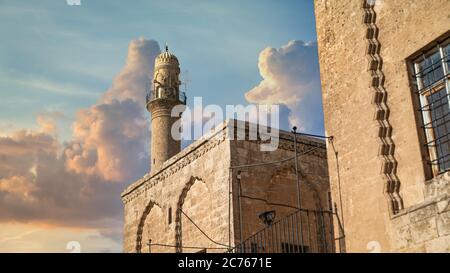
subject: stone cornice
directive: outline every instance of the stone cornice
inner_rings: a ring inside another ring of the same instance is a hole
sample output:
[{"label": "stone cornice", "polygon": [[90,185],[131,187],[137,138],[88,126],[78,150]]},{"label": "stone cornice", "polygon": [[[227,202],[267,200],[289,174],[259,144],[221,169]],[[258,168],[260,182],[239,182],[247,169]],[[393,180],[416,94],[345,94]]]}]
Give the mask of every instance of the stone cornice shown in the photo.
[{"label": "stone cornice", "polygon": [[159,169],[152,171],[148,173],[125,189],[121,196],[124,203],[128,202],[143,191],[147,190],[175,173],[195,160],[200,157],[226,139],[224,133],[226,133],[227,123],[223,122],[222,124],[215,128],[214,132],[203,136],[199,139],[165,162],[163,164]]}]

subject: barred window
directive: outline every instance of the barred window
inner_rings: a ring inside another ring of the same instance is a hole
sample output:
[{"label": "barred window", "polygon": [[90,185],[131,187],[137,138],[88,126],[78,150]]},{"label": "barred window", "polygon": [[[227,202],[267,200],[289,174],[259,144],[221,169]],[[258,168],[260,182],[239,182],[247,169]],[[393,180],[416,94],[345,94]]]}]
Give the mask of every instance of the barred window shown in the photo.
[{"label": "barred window", "polygon": [[422,115],[423,127],[426,138],[425,145],[428,149],[430,158],[429,162],[433,167],[433,173],[438,174],[450,169],[450,77],[450,38],[430,49],[413,61],[414,67],[414,81],[416,85],[420,103],[419,109]]}]

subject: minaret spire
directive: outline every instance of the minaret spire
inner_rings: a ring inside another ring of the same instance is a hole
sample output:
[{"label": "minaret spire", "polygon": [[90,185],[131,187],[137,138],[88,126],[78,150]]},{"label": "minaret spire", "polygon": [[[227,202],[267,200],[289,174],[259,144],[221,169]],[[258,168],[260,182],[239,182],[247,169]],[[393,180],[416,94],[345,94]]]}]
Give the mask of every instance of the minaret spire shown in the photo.
[{"label": "minaret spire", "polygon": [[147,108],[151,115],[151,165],[152,171],[158,170],[164,162],[182,150],[181,149],[180,135],[172,135],[172,127],[180,118],[180,116],[173,117],[171,113],[173,108],[178,105],[185,105],[185,100],[180,98],[180,80],[179,82],[180,66],[176,56],[168,52],[168,46],[166,42],[164,51],[156,57],[154,69],[152,95],[147,102]]}]

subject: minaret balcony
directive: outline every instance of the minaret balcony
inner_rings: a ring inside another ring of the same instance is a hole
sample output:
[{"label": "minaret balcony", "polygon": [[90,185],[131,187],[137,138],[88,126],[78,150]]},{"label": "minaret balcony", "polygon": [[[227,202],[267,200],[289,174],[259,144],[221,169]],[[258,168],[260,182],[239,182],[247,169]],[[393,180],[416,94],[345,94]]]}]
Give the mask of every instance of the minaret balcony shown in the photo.
[{"label": "minaret balcony", "polygon": [[[157,100],[163,99],[168,100],[172,100],[175,98],[171,97],[166,97],[162,96],[160,97],[156,97],[151,93],[147,93],[146,96],[146,104],[147,104],[152,101]],[[185,92],[180,91],[179,94],[178,98],[178,102],[183,105],[186,105],[186,102],[187,98]]]}]

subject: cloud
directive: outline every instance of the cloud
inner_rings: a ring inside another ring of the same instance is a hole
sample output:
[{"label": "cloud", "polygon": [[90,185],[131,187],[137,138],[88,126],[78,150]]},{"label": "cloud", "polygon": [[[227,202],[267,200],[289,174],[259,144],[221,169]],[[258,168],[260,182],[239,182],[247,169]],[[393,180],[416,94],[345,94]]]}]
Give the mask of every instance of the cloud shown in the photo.
[{"label": "cloud", "polygon": [[317,53],[317,44],[314,42],[306,42],[294,40],[278,49],[270,47],[266,48],[260,52],[258,63],[260,74],[263,79],[260,83],[245,94],[246,99],[251,103],[268,104],[281,104],[286,106],[290,109],[289,120],[291,125],[295,125],[303,130],[318,133],[323,133],[323,118],[321,100],[321,95],[320,78]]},{"label": "cloud", "polygon": [[37,117],[36,121],[39,126],[41,130],[41,132],[56,136],[57,134],[57,121],[61,119],[66,118],[64,114],[60,111],[43,111],[37,115]]},{"label": "cloud", "polygon": [[99,232],[90,232],[104,242],[109,239],[118,242],[122,226],[122,205],[120,199],[120,194],[126,184],[141,176],[149,170],[148,149],[144,149],[150,141],[149,124],[145,108],[145,94],[150,85],[155,57],[161,51],[156,41],[141,39],[130,41],[125,66],[114,79],[112,85],[94,105],[78,111],[72,127],[73,131],[70,139],[62,144],[57,138],[55,120],[62,118],[61,113],[48,111],[37,115],[38,130],[20,130],[0,136],[0,205],[0,226],[11,222],[32,223],[45,223],[61,227],[93,228]]},{"label": "cloud", "polygon": [[80,175],[66,170],[65,166],[66,156],[60,152],[62,148],[51,135],[39,132],[21,131],[10,137],[0,137],[0,204],[0,222],[17,221],[21,222],[38,221],[46,221],[50,223],[79,226],[102,225],[101,222],[111,218],[120,218],[121,209],[119,195],[124,185],[109,183],[97,176]]},{"label": "cloud", "polygon": [[38,224],[7,223],[5,224],[0,224],[0,230],[3,230],[0,234],[0,253],[9,252],[62,252],[69,253],[74,249],[69,242],[74,242],[80,247],[79,252],[120,252],[122,248],[122,241],[104,235],[102,229],[82,229],[66,227],[61,227]]},{"label": "cloud", "polygon": [[158,43],[154,41],[140,39],[130,42],[126,65],[114,80],[111,88],[107,90],[98,103],[87,109],[80,110],[77,114],[77,119],[73,126],[73,140],[64,152],[67,158],[66,166],[68,170],[89,175],[98,175],[106,180],[114,182],[121,182],[134,179],[148,171],[148,149],[144,148],[149,146],[149,124],[145,111],[145,93],[151,85],[151,78],[153,74],[154,59],[160,51]]},{"label": "cloud", "polygon": [[33,178],[22,176],[12,176],[12,177],[0,179],[0,191],[19,195],[23,200],[26,200],[32,197],[32,192],[36,191],[37,189],[33,182]]},{"label": "cloud", "polygon": [[68,169],[77,173],[84,173],[90,175],[96,174],[109,181],[116,182],[121,182],[132,179],[148,170],[148,162],[146,153],[143,154],[144,147],[148,146],[149,132],[148,121],[144,112],[145,108],[131,99],[127,99],[120,101],[114,99],[110,102],[95,105],[90,108],[79,112],[76,121],[73,126],[74,135],[74,139],[64,152],[67,158],[66,165]]}]

